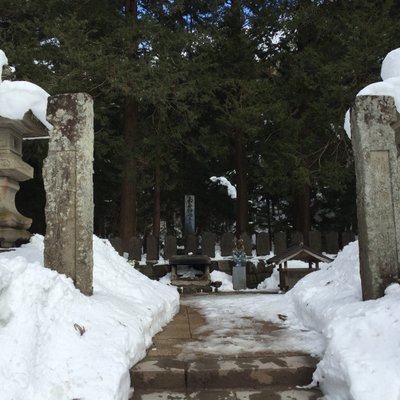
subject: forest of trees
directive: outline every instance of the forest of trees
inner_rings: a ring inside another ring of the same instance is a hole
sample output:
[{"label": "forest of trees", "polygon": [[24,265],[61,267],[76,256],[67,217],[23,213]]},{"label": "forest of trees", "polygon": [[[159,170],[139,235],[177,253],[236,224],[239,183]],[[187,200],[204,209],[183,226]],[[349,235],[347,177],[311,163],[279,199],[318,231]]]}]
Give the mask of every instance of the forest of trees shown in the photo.
[{"label": "forest of trees", "polygon": [[[181,230],[184,194],[196,195],[196,225],[199,230],[249,232],[266,229],[307,231],[311,228],[345,230],[356,229],[355,188],[351,143],[343,129],[344,116],[360,88],[380,79],[380,65],[387,52],[400,46],[400,3],[395,0],[229,0],[2,0],[0,4],[0,46],[16,69],[15,79],[33,81],[51,94],[87,91],[95,100],[95,233],[101,236],[119,235],[126,244],[131,235],[152,233],[159,238],[161,220],[170,233]],[[41,233],[45,231],[44,210],[45,199],[40,168],[46,153],[46,141],[24,142],[24,159],[35,167],[35,179],[22,184],[17,199],[20,212],[34,219],[32,230]],[[237,187],[237,199],[228,198],[225,188],[210,181],[210,176],[225,176]]]}]

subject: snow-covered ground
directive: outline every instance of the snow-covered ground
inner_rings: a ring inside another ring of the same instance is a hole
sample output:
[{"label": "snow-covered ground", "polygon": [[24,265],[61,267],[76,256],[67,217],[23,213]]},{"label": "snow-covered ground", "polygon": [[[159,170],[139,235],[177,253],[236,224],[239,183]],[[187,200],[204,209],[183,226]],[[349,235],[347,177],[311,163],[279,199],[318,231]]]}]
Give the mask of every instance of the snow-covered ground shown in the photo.
[{"label": "snow-covered ground", "polygon": [[65,276],[43,267],[43,237],[34,235],[30,243],[14,251],[0,254],[0,400],[69,400],[74,399],[97,400],[128,400],[130,382],[128,369],[145,356],[146,348],[151,344],[152,338],[177,312],[179,305],[179,297],[176,289],[151,280],[135,270],[127,261],[116,253],[109,242],[94,237],[94,295],[90,297],[83,296]]}]

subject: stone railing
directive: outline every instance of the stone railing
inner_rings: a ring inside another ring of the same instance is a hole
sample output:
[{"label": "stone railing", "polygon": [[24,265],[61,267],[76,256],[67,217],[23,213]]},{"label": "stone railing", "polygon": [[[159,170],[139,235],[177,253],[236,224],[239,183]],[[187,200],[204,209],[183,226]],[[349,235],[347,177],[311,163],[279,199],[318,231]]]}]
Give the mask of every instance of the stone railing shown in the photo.
[{"label": "stone railing", "polygon": [[[138,237],[132,237],[129,242],[128,252],[126,254],[130,260],[140,261],[145,253],[146,255],[146,261],[152,261],[158,260],[160,255],[166,260],[172,256],[178,254],[203,254],[213,258],[216,256],[216,247],[218,246],[221,256],[231,256],[233,251],[235,235],[229,232],[223,234],[219,237],[214,233],[206,232],[199,236],[189,235],[185,238],[179,238],[170,235],[166,237],[163,242],[158,242],[154,236],[150,235],[144,240]],[[259,257],[268,256],[272,250],[277,254],[281,253],[289,247],[303,242],[303,235],[299,232],[277,232],[272,235],[263,232],[255,234],[251,237],[246,234],[241,236],[244,242],[246,254],[250,257],[254,255]],[[340,233],[332,231],[327,232],[309,231],[309,247],[318,252],[325,252],[329,254],[337,254],[340,249],[350,242],[355,240],[355,234],[352,232],[344,232]],[[122,247],[120,238],[116,237],[109,240],[118,252],[123,255]]]}]

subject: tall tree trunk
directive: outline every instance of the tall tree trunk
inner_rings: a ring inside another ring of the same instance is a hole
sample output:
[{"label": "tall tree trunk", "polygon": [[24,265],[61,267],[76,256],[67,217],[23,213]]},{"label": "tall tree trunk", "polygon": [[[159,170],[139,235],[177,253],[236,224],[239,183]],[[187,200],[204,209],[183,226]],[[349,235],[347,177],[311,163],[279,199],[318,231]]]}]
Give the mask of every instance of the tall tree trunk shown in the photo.
[{"label": "tall tree trunk", "polygon": [[239,236],[243,233],[246,233],[248,229],[248,196],[247,173],[247,168],[246,151],[244,143],[243,134],[241,133],[236,133],[234,140],[235,154],[236,181],[237,195],[236,222],[236,235]]},{"label": "tall tree trunk", "polygon": [[130,97],[125,100],[124,113],[124,139],[127,153],[124,161],[123,170],[121,193],[120,220],[120,227],[119,232],[122,243],[122,250],[127,252],[130,238],[136,235],[137,223],[136,209],[137,187],[137,161],[134,152],[134,146],[137,140],[137,129],[138,105],[136,101]]},{"label": "tall tree trunk", "polygon": [[[119,231],[123,251],[128,251],[130,237],[136,236],[137,224],[136,204],[137,198],[137,162],[134,150],[138,135],[138,103],[134,97],[129,96],[125,100],[124,105],[123,126],[123,130],[126,154],[123,164],[121,191],[120,218]],[[138,15],[137,0],[124,0],[124,11],[126,16],[132,20],[132,27],[136,24]],[[133,49],[132,54],[135,56],[137,49],[137,44],[134,37],[132,43]]]},{"label": "tall tree trunk", "polygon": [[159,159],[157,159],[156,162],[154,174],[154,202],[153,225],[153,236],[155,236],[158,240],[160,236],[160,229],[161,209],[161,190],[160,186],[161,182],[160,175],[160,166]]},{"label": "tall tree trunk", "polygon": [[309,185],[305,185],[299,189],[295,194],[294,205],[294,228],[303,234],[304,244],[309,245],[309,232],[311,228],[311,223],[310,200],[310,189]]}]

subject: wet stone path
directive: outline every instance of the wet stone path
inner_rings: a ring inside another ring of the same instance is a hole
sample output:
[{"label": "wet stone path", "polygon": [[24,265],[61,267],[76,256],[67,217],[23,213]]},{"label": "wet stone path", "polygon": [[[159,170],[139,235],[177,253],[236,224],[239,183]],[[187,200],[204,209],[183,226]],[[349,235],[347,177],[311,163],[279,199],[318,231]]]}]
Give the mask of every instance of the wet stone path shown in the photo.
[{"label": "wet stone path", "polygon": [[310,332],[289,330],[251,315],[252,305],[260,301],[265,294],[242,294],[236,295],[206,294],[201,295],[182,296],[180,310],[172,322],[153,338],[153,345],[149,348],[147,357],[131,369],[131,381],[134,388],[132,400],[182,400],[186,399],[201,400],[276,400],[315,400],[321,398],[321,393],[316,389],[302,389],[298,387],[307,385],[311,382],[317,359],[307,354],[307,344],[316,339]]}]

